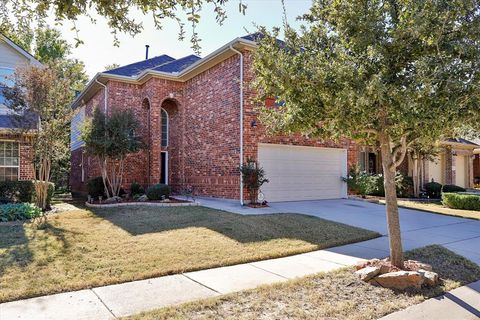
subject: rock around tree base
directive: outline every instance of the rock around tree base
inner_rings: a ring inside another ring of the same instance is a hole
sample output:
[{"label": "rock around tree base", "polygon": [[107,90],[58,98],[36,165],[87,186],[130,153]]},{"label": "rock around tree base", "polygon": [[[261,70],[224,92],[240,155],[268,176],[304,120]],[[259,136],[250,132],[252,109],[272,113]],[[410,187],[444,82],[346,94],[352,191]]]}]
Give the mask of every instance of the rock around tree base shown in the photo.
[{"label": "rock around tree base", "polygon": [[366,282],[388,288],[403,290],[409,288],[420,288],[423,286],[436,286],[440,281],[437,273],[433,272],[431,265],[412,260],[405,261],[403,269],[393,266],[388,258],[382,260],[374,259],[357,264],[355,274],[362,280]]}]

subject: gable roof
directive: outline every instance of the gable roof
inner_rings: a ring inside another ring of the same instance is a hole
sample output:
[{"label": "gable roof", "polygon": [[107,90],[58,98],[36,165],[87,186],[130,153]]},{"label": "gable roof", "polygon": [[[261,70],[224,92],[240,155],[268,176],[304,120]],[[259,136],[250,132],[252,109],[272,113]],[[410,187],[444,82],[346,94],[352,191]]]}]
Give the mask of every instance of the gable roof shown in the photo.
[{"label": "gable roof", "polygon": [[34,65],[42,65],[34,56],[17,44],[3,33],[0,33],[0,39],[1,39],[16,51],[22,55],[29,60],[30,63]]},{"label": "gable roof", "polygon": [[146,70],[150,69],[155,68],[169,62],[175,61],[175,59],[167,55],[160,55],[162,56],[157,56],[149,59],[137,62],[123,66],[113,69],[102,72],[106,74],[111,74],[125,76],[135,76]]},{"label": "gable roof", "polygon": [[[93,97],[108,81],[113,80],[137,84],[142,84],[152,77],[182,82],[186,81],[209,68],[230,57],[238,53],[231,49],[240,50],[254,50],[257,46],[256,42],[252,40],[257,36],[251,35],[237,38],[231,41],[203,58],[194,55],[190,55],[179,59],[174,59],[166,55],[159,56],[154,58],[134,63],[114,69],[98,73],[90,81],[85,88],[76,98],[71,105],[72,110],[76,108]],[[159,59],[151,62],[152,59]],[[162,63],[162,59],[166,60]]]}]

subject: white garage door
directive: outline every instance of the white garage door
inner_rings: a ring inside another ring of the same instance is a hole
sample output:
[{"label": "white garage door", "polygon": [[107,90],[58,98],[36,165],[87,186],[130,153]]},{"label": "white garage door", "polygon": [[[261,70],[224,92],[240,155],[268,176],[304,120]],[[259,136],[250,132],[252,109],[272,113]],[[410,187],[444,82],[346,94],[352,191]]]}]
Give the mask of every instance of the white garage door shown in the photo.
[{"label": "white garage door", "polygon": [[258,159],[259,163],[264,169],[269,182],[263,185],[261,189],[265,196],[265,199],[270,202],[344,198],[347,196],[347,188],[346,183],[342,181],[342,177],[347,177],[347,153],[346,149],[309,147],[266,144],[259,144],[258,153]]}]

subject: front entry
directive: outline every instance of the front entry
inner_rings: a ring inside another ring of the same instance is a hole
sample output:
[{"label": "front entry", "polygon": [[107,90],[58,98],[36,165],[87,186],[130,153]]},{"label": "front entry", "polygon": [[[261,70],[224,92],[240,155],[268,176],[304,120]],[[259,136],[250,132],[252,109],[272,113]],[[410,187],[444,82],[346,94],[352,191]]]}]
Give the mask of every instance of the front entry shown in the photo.
[{"label": "front entry", "polygon": [[161,168],[160,183],[163,184],[168,184],[168,156],[167,152],[161,152]]}]

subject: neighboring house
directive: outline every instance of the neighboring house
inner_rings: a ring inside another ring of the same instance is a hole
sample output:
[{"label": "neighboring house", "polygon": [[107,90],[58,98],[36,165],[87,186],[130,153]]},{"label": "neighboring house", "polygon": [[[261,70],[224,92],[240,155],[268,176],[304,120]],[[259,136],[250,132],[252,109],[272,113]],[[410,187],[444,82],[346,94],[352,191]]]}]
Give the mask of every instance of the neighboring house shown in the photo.
[{"label": "neighboring house", "polygon": [[[476,143],[460,138],[455,139],[450,139],[440,142],[438,154],[432,159],[420,161],[419,168],[420,181],[424,183],[434,181],[442,184],[454,184],[466,188],[472,188],[476,177],[480,176],[480,162],[479,155],[474,153],[480,153],[480,146]],[[371,173],[381,173],[381,165],[379,153],[370,148],[361,146],[359,156],[359,169]],[[409,154],[398,170],[406,175],[413,176],[413,160]]]},{"label": "neighboring house", "polygon": [[[147,186],[157,183],[168,183],[177,193],[192,186],[198,195],[237,199],[248,199],[241,186],[239,168],[240,160],[256,159],[265,170],[269,182],[261,188],[268,202],[340,198],[347,196],[347,186],[341,177],[346,177],[351,166],[356,165],[372,173],[381,173],[381,167],[378,155],[372,149],[359,147],[354,142],[345,139],[338,142],[317,140],[297,134],[288,136],[270,136],[258,121],[253,102],[255,94],[250,85],[254,76],[251,69],[253,52],[257,46],[251,35],[235,39],[204,58],[191,55],[178,59],[163,55],[141,61],[97,74],[72,104],[75,114],[71,127],[71,187],[74,192],[86,193],[86,180],[101,175],[94,159],[85,152],[80,133],[84,119],[91,116],[96,106],[107,113],[114,109],[132,109],[142,125],[138,132],[149,145],[148,149],[127,158],[123,188],[128,189],[133,181]],[[466,185],[463,181],[470,181],[466,175],[464,180],[459,180],[459,174],[446,173],[444,181]],[[275,107],[275,101],[271,99],[264,103],[268,106]],[[406,175],[409,170],[406,159],[402,170]],[[456,166],[450,159],[446,166]],[[458,159],[456,171],[461,171]],[[464,155],[458,150],[456,157]],[[431,180],[429,175],[424,181]]]},{"label": "neighboring house", "polygon": [[[33,151],[31,146],[28,142],[28,138],[26,134],[19,134],[23,122],[18,120],[18,116],[6,107],[2,91],[4,87],[13,85],[13,81],[12,77],[17,67],[24,66],[29,64],[40,65],[40,62],[36,60],[33,56],[20,47],[7,37],[0,33],[0,181],[11,180],[30,180],[34,179],[32,160]],[[31,125],[31,120],[27,122]]]}]

